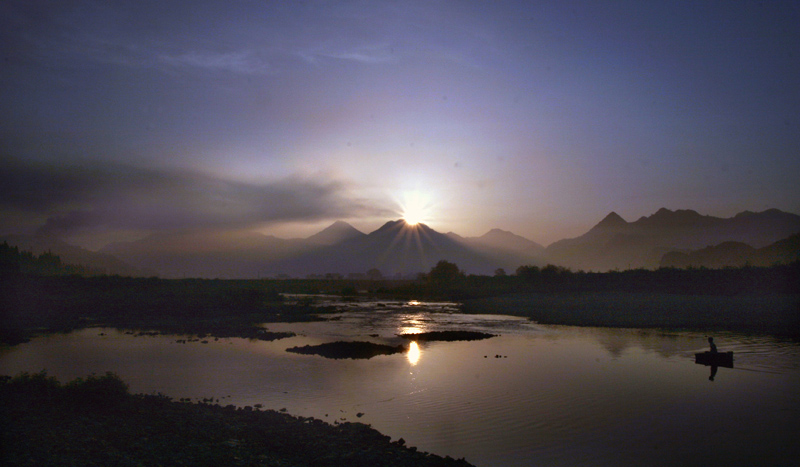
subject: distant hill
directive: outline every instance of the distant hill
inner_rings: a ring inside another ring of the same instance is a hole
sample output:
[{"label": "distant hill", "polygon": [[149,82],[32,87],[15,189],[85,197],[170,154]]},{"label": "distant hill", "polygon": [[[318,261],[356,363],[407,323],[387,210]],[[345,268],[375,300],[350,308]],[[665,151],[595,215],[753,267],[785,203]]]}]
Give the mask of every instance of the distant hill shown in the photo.
[{"label": "distant hill", "polygon": [[524,237],[499,229],[493,229],[479,237],[462,237],[452,232],[446,234],[451,238],[486,257],[494,259],[498,267],[503,267],[507,273],[513,273],[520,265],[533,265],[542,266],[542,256],[545,250],[543,246]]},{"label": "distant hill", "polygon": [[545,249],[544,258],[548,262],[576,269],[601,271],[617,269],[643,268],[655,268],[660,266],[662,257],[672,251],[681,251],[698,249],[727,242],[738,242],[760,249],[800,231],[800,216],[773,209],[757,213],[746,211],[728,219],[702,215],[692,210],[681,210],[673,211],[663,208],[650,216],[643,217],[634,222],[628,222],[612,212],[585,234],[576,238],[561,240],[550,245]]},{"label": "distant hill", "polygon": [[750,266],[769,266],[790,263],[794,261],[800,261],[800,233],[759,249],[740,242],[727,242],[697,250],[681,252],[676,251],[667,253],[663,256],[660,263],[660,267],[675,267],[679,268],[696,267],[717,268]]},{"label": "distant hill", "polygon": [[48,251],[55,255],[60,257],[62,264],[80,265],[103,274],[137,277],[143,277],[155,275],[155,271],[136,267],[110,254],[94,252],[72,245],[51,237],[34,235],[7,235],[0,237],[0,242],[6,242],[11,246],[16,246],[22,251],[28,251],[36,255],[40,255]]},{"label": "distant hill", "polygon": [[498,229],[493,229],[482,236],[478,237],[462,237],[450,231],[447,235],[466,244],[474,246],[481,246],[506,251],[522,252],[530,254],[534,254],[541,253],[545,248],[541,245],[511,232]]}]

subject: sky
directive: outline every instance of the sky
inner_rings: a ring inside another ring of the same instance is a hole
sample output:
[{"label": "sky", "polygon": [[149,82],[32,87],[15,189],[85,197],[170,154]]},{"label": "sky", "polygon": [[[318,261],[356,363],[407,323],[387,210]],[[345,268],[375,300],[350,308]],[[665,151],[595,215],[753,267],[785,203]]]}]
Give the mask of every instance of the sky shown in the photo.
[{"label": "sky", "polygon": [[800,3],[793,1],[303,1],[70,1],[4,0],[0,12],[0,233],[48,233],[92,249],[166,230],[251,230],[286,238],[306,237],[341,219],[368,233],[416,205],[418,216],[434,230],[475,237],[499,227],[543,244],[581,235],[613,210],[630,222],[665,207],[721,217],[773,208],[800,214]]}]

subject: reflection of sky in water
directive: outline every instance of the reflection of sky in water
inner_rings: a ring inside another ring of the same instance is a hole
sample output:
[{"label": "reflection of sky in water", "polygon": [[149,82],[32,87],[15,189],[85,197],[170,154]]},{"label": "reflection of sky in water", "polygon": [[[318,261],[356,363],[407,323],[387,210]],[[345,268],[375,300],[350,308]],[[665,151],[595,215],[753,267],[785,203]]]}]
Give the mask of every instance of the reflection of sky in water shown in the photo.
[{"label": "reflection of sky in water", "polygon": [[[176,397],[219,397],[222,404],[257,405],[330,421],[342,419],[367,423],[395,439],[402,437],[422,450],[464,458],[477,465],[508,466],[535,465],[741,465],[741,459],[756,458],[770,464],[769,446],[797,458],[796,436],[800,430],[800,347],[795,343],[725,333],[714,335],[720,349],[736,351],[735,369],[720,368],[713,383],[708,381],[709,368],[693,364],[692,355],[707,348],[705,334],[648,330],[540,326],[518,317],[455,314],[445,305],[386,303],[382,306],[359,304],[325,322],[267,324],[269,330],[298,332],[297,337],[271,342],[224,339],[206,344],[177,344],[174,337],[133,337],[111,330],[90,329],[66,335],[54,335],[0,351],[0,374],[45,370],[63,380],[112,370],[121,375],[135,392],[160,392]],[[333,360],[284,352],[289,347],[337,340],[359,340],[409,346],[407,353],[364,360]],[[472,342],[412,342],[399,338],[398,334],[460,329],[487,332],[500,336]],[[701,444],[689,442],[694,433],[716,433]]]}]

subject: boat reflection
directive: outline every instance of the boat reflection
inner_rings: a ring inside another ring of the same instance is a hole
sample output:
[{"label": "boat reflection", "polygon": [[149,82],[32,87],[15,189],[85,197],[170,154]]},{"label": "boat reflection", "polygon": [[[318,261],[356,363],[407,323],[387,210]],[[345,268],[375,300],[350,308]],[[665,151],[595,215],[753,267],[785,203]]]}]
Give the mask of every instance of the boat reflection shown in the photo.
[{"label": "boat reflection", "polygon": [[417,364],[419,360],[421,355],[421,351],[416,341],[412,341],[409,345],[409,349],[407,353],[407,358],[410,364],[413,366]]},{"label": "boat reflection", "polygon": [[711,367],[710,372],[709,380],[713,382],[719,367],[733,368],[733,352],[721,352],[711,351],[709,352],[695,353],[695,363]]}]

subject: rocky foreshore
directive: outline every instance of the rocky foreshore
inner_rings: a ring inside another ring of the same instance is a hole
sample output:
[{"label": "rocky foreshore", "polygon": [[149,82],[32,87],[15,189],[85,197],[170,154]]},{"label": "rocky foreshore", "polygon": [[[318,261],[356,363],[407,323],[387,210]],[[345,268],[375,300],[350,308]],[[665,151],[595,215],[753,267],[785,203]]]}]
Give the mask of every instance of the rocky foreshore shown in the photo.
[{"label": "rocky foreshore", "polygon": [[163,395],[131,395],[123,381],[114,375],[96,376],[63,384],[41,373],[32,375],[25,374],[12,378],[5,376],[0,381],[0,407],[2,418],[2,449],[0,464],[8,466],[105,466],[109,465],[138,466],[152,465],[235,466],[470,466],[468,462],[421,452],[406,445],[402,439],[395,441],[364,424],[350,422],[332,425],[317,419],[292,416],[284,413],[250,407],[221,406],[204,403],[176,402]]}]

